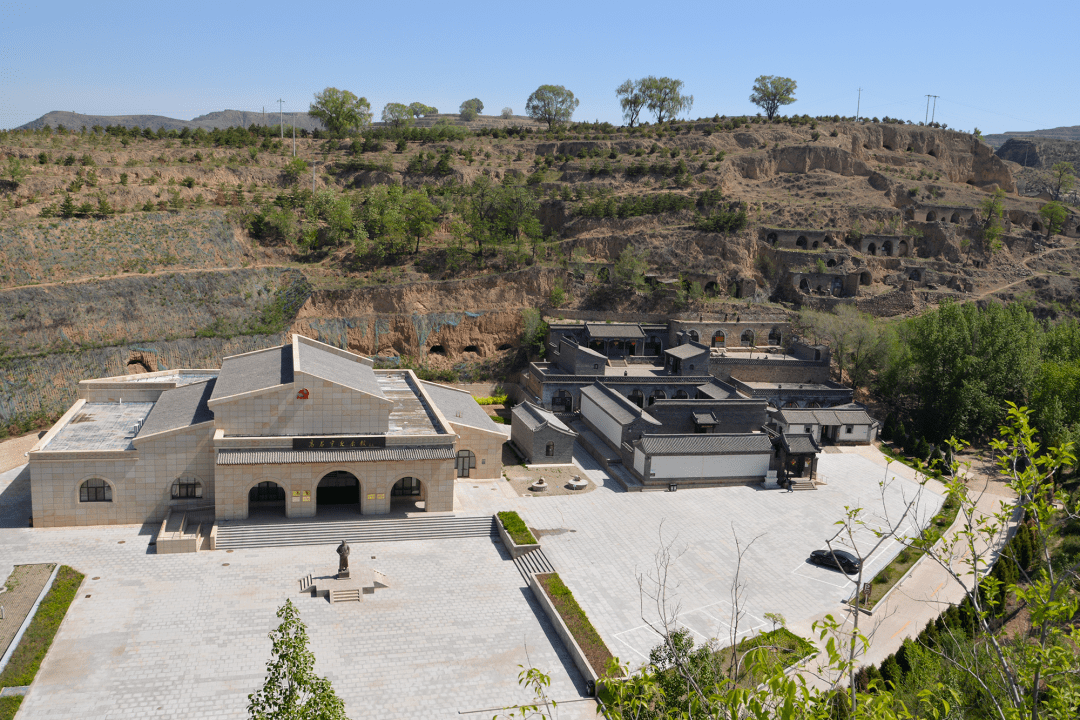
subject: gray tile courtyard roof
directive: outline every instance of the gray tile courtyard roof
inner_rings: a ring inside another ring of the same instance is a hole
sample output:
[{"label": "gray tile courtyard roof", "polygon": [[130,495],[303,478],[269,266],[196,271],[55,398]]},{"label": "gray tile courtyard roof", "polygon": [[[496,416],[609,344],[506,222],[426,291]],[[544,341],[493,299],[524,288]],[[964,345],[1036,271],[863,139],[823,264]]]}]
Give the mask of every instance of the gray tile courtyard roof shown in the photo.
[{"label": "gray tile courtyard roof", "polygon": [[601,409],[622,425],[626,425],[640,417],[659,425],[658,421],[627,398],[615,391],[599,383],[595,383],[590,386],[581,389],[581,394],[594,402]]},{"label": "gray tile courtyard roof", "polygon": [[213,392],[216,380],[212,379],[207,382],[182,386],[163,391],[143,424],[138,436],[140,438],[157,433],[164,432],[214,420],[214,413],[208,408],[207,403]]},{"label": "gray tile courtyard roof", "polygon": [[282,385],[293,382],[292,345],[284,345],[264,350],[225,358],[210,400],[214,400]]},{"label": "gray tile courtyard roof", "polygon": [[681,359],[687,359],[704,354],[708,354],[711,351],[706,347],[702,346],[698,346],[688,343],[671,348],[666,349],[665,353],[669,354],[674,357]]},{"label": "gray tile courtyard roof", "polygon": [[591,338],[630,339],[645,338],[643,331],[639,324],[598,323],[585,322],[585,328]]},{"label": "gray tile courtyard roof", "polygon": [[844,425],[857,425],[870,424],[874,421],[863,409],[813,408],[800,409],[792,408],[785,408],[777,411],[776,415],[786,424],[795,425],[817,424],[829,426]]},{"label": "gray tile courtyard roof", "polygon": [[424,460],[445,460],[452,459],[457,455],[453,446],[407,448],[406,447],[378,448],[353,450],[218,450],[216,458],[216,465],[278,464],[362,462]]},{"label": "gray tile courtyard roof", "polygon": [[132,449],[133,426],[144,421],[153,408],[154,402],[131,402],[127,403],[86,403],[42,450],[49,452],[127,451]]},{"label": "gray tile courtyard roof", "polygon": [[785,433],[781,435],[781,440],[788,453],[795,454],[810,454],[819,453],[821,449],[810,435],[802,434],[789,435]]},{"label": "gray tile courtyard roof", "polygon": [[724,400],[722,399],[743,398],[734,388],[721,383],[715,380],[711,382],[700,386],[696,390],[710,398]]},{"label": "gray tile courtyard roof", "polygon": [[718,420],[713,411],[694,411],[693,413],[694,422],[699,425],[714,425],[718,424]]},{"label": "gray tile courtyard roof", "polygon": [[299,366],[296,370],[349,388],[385,399],[372,368],[356,359],[347,358],[297,339],[299,351]]},{"label": "gray tile courtyard roof", "polygon": [[479,405],[471,394],[465,391],[426,381],[421,381],[423,388],[444,416],[452,423],[457,423],[484,430],[502,434],[502,430],[493,422],[483,408]]},{"label": "gray tile courtyard roof", "polygon": [[560,431],[577,434],[558,418],[555,414],[528,402],[524,402],[515,406],[512,411],[513,416],[518,418],[526,427],[533,431],[537,430],[546,424]]},{"label": "gray tile courtyard roof", "polygon": [[642,451],[648,455],[716,455],[739,454],[760,454],[772,452],[772,442],[767,434],[701,434],[679,435],[642,435],[640,440]]}]

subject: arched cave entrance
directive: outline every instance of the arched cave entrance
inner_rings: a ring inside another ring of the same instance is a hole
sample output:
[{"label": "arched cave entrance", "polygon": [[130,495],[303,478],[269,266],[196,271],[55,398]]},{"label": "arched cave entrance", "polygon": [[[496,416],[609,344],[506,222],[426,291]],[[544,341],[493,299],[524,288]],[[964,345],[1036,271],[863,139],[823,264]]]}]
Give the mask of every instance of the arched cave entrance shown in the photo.
[{"label": "arched cave entrance", "polygon": [[248,497],[248,513],[249,519],[253,513],[285,516],[285,492],[283,487],[272,481],[263,481],[258,483],[249,490]]},{"label": "arched cave entrance", "polygon": [[755,335],[752,330],[746,329],[742,334],[740,340],[742,346],[747,347],[753,347],[755,344]]},{"label": "arched cave entrance", "polygon": [[804,236],[799,236],[796,241],[796,248],[807,249],[807,238]]},{"label": "arched cave entrance", "polygon": [[325,506],[354,506],[359,511],[360,501],[360,484],[355,475],[346,471],[332,471],[321,478],[316,489],[316,502],[317,510]]}]

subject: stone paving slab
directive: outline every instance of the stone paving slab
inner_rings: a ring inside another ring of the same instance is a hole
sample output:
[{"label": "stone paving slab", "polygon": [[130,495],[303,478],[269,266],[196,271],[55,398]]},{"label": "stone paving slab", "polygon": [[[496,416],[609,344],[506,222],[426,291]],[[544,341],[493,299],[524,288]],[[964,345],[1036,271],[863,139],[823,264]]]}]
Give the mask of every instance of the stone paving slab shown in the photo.
[{"label": "stone paving slab", "polygon": [[[642,662],[659,640],[648,624],[660,620],[654,604],[643,603],[638,579],[656,573],[654,556],[662,544],[670,542],[681,554],[672,569],[668,588],[673,604],[682,608],[678,620],[695,632],[695,638],[726,637],[731,620],[730,598],[736,555],[735,534],[743,545],[758,537],[745,556],[740,579],[746,586],[744,610],[751,615],[740,623],[740,636],[760,627],[764,613],[779,612],[791,621],[839,610],[856,586],[841,573],[809,564],[806,557],[837,532],[834,523],[844,517],[845,506],[862,507],[868,524],[879,527],[899,516],[904,506],[920,492],[920,485],[891,472],[884,497],[879,486],[886,478],[885,469],[857,454],[820,455],[819,470],[830,482],[815,491],[794,493],[751,486],[691,489],[668,493],[624,493],[588,455],[574,455],[585,473],[600,487],[584,496],[509,498],[477,482],[478,489],[458,484],[457,497],[462,511],[479,512],[513,507],[531,528],[565,531],[542,538],[544,550],[615,655],[628,662]],[[889,562],[902,548],[890,539],[867,562],[867,578]],[[943,497],[924,490],[916,517],[925,523],[941,507]],[[868,529],[855,533],[852,540],[863,552],[877,540]]]},{"label": "stone paving slab", "polygon": [[[246,718],[247,695],[261,686],[270,652],[269,631],[277,626],[276,608],[292,597],[308,627],[317,672],[329,676],[352,718],[442,718],[532,700],[517,683],[518,665],[536,665],[552,675],[551,693],[557,700],[578,700],[584,696],[584,682],[499,541],[487,537],[353,545],[353,563],[367,562],[394,580],[392,586],[364,597],[364,602],[335,604],[301,595],[297,580],[336,561],[335,545],[227,551],[157,556],[148,546],[153,529],[136,526],[31,529],[20,526],[0,528],[0,571],[17,563],[53,561],[71,565],[87,576],[21,709],[20,720],[52,718]],[[0,518],[25,512],[8,506],[27,497],[28,475],[15,471],[0,475]],[[592,702],[571,702],[561,717],[596,717]]]}]

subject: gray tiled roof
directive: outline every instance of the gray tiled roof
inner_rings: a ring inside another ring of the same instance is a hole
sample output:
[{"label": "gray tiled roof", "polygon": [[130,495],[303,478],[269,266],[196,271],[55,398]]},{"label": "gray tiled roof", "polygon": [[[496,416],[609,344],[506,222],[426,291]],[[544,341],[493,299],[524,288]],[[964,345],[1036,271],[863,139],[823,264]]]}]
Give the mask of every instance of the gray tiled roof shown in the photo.
[{"label": "gray tiled roof", "polygon": [[300,340],[295,340],[299,348],[299,366],[297,370],[343,386],[381,398],[385,398],[372,368],[356,359],[346,358],[319,347],[308,344]]},{"label": "gray tiled roof", "polygon": [[139,432],[139,438],[213,420],[215,415],[206,405],[213,392],[216,380],[212,379],[207,382],[182,386],[162,392]]},{"label": "gray tiled roof", "polygon": [[738,454],[760,454],[772,452],[772,442],[767,434],[701,434],[679,435],[642,435],[640,442],[643,452],[649,455],[715,455]]},{"label": "gray tiled roof", "polygon": [[595,338],[612,338],[616,339],[629,338],[645,338],[644,333],[639,324],[591,323],[586,322],[585,325],[586,330],[590,337]]},{"label": "gray tiled roof", "polygon": [[831,426],[842,425],[871,424],[873,421],[864,409],[844,409],[830,408],[824,409],[818,408],[808,409],[783,408],[775,413],[786,424],[796,425],[817,424]]},{"label": "gray tiled roof", "polygon": [[553,413],[531,403],[523,402],[513,408],[512,412],[525,426],[534,431],[546,424],[558,430],[569,433],[575,433]]},{"label": "gray tiled roof", "polygon": [[581,394],[593,401],[603,410],[619,423],[625,425],[632,422],[640,417],[659,425],[658,421],[627,398],[599,383],[595,383],[590,386],[581,389]]},{"label": "gray tiled roof", "polygon": [[696,389],[701,393],[713,399],[721,399],[743,398],[733,387],[725,385],[716,379],[711,382],[700,386]]},{"label": "gray tiled roof", "polygon": [[701,355],[710,353],[709,347],[699,346],[689,343],[666,349],[664,352],[680,359],[687,359]]},{"label": "gray tiled roof", "polygon": [[694,422],[700,425],[715,425],[719,423],[713,411],[694,411],[693,413]]},{"label": "gray tiled roof", "polygon": [[421,381],[422,386],[432,400],[449,422],[456,423],[484,430],[500,433],[503,431],[490,418],[484,410],[468,392],[425,381]]},{"label": "gray tiled roof", "polygon": [[265,350],[227,358],[223,362],[213,393],[210,399],[214,400],[282,385],[293,382],[292,345],[284,345]]},{"label": "gray tiled roof", "polygon": [[785,448],[788,453],[799,454],[808,454],[819,453],[821,449],[810,435],[802,434],[787,435],[786,433],[781,435],[781,439]]}]

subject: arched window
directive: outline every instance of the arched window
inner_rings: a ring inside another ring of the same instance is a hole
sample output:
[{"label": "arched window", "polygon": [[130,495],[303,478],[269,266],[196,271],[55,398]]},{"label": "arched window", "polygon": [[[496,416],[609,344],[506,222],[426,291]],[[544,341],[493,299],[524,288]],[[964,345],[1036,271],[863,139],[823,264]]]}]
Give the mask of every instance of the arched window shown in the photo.
[{"label": "arched window", "polygon": [[698,332],[694,330],[690,330],[689,332],[689,336],[692,342],[698,342],[699,340],[699,336]]},{"label": "arched window", "polygon": [[104,480],[100,478],[90,478],[82,483],[80,487],[80,502],[112,502],[112,487]]},{"label": "arched window", "polygon": [[726,344],[726,335],[723,330],[717,330],[714,335],[712,341],[712,347],[724,347]]},{"label": "arched window", "polygon": [[641,389],[635,389],[630,393],[629,399],[640,408],[644,406],[644,395]]},{"label": "arched window", "polygon": [[555,442],[548,442],[546,446],[545,455],[548,457],[553,457],[555,454]]},{"label": "arched window", "polygon": [[173,499],[201,499],[203,496],[203,488],[197,477],[188,476],[176,478],[172,486],[171,495]]},{"label": "arched window", "polygon": [[768,337],[768,344],[774,346],[778,346],[782,344],[782,331],[778,328],[775,327],[770,330]]},{"label": "arched window", "polygon": [[676,392],[675,397],[677,399],[689,399],[689,395],[687,391],[681,389]]},{"label": "arched window", "polygon": [[666,399],[666,393],[661,389],[654,389],[649,398],[649,405],[652,405],[656,400],[661,399]]},{"label": "arched window", "polygon": [[755,345],[755,336],[753,331],[748,329],[743,332],[741,336],[741,345],[747,347],[751,347]]},{"label": "arched window", "polygon": [[470,476],[470,470],[476,468],[476,461],[475,454],[469,450],[458,450],[456,456],[455,465],[457,472],[457,477],[461,477],[466,478]]},{"label": "arched window", "polygon": [[411,477],[406,477],[397,481],[391,489],[391,497],[398,497],[419,496],[421,493],[421,483],[417,478]]}]

